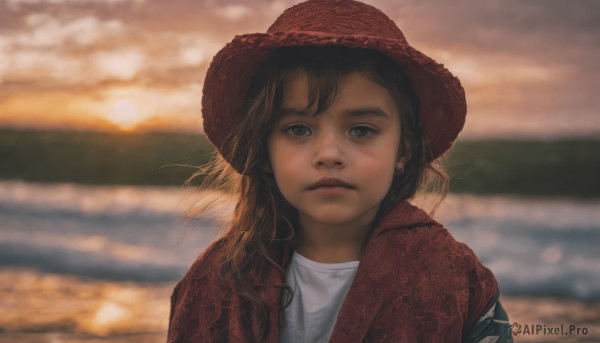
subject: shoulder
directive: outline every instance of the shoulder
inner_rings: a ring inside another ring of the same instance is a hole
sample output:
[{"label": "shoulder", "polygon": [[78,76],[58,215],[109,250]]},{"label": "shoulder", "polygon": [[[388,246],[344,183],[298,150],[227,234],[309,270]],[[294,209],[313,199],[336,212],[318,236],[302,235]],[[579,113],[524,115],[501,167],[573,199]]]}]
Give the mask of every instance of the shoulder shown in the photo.
[{"label": "shoulder", "polygon": [[217,274],[219,259],[224,240],[219,238],[208,245],[196,259],[182,278],[175,286],[172,293],[169,319],[168,342],[174,342],[185,341],[188,336],[196,333],[209,332],[207,327],[198,327],[218,323],[226,317],[226,313],[222,311],[218,304],[228,297],[227,291],[218,280]]},{"label": "shoulder", "polygon": [[210,243],[198,256],[181,279],[176,285],[173,292],[172,299],[177,299],[181,296],[188,293],[193,289],[196,293],[204,289],[198,286],[216,278],[217,270],[219,266],[219,259],[224,243],[224,239],[220,238]]},{"label": "shoulder", "polygon": [[475,269],[480,270],[486,269],[473,251],[467,244],[457,241],[447,229],[442,225],[433,221],[425,225],[416,226],[412,228],[403,230],[391,231],[381,237],[385,242],[384,244],[388,246],[388,250],[396,261],[398,266],[404,265],[406,261],[418,262],[422,266],[436,270],[444,270],[468,276]]},{"label": "shoulder", "polygon": [[200,253],[196,258],[182,279],[182,280],[191,279],[206,278],[213,272],[218,264],[225,244],[225,238],[219,238],[208,244]]},{"label": "shoulder", "polygon": [[489,269],[483,265],[471,248],[464,243],[457,241],[444,226],[435,222],[405,230],[391,231],[382,237],[382,243],[387,245],[388,256],[392,259],[399,272],[416,274],[425,277],[440,277],[451,278],[453,282],[465,287],[473,287],[489,289],[493,292],[497,292],[497,285],[495,277]]},{"label": "shoulder", "polygon": [[481,317],[498,298],[499,292],[497,281],[491,270],[484,266],[474,252],[467,244],[457,241],[444,226],[436,222],[425,225],[417,226],[408,230],[400,230],[396,232],[390,232],[387,238],[388,251],[392,252],[391,256],[394,260],[395,271],[399,276],[403,273],[410,275],[411,283],[420,288],[420,292],[440,295],[440,299],[444,298],[452,298],[462,304],[465,310],[463,313],[466,327],[470,326],[475,319]]},{"label": "shoulder", "polygon": [[456,267],[458,271],[480,264],[479,260],[473,252],[466,244],[456,241],[444,226],[435,220],[426,212],[405,200],[393,207],[377,225],[372,236],[370,244],[376,246],[376,250],[385,249],[387,254],[401,263],[410,260],[423,264],[431,264],[431,267],[448,268]]}]

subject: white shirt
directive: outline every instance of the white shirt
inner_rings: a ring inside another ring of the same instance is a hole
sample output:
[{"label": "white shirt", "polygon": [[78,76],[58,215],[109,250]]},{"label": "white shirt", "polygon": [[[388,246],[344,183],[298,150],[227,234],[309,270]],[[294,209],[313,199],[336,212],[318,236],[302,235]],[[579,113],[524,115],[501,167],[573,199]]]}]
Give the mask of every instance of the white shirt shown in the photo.
[{"label": "white shirt", "polygon": [[324,343],[328,342],[333,330],[339,312],[357,271],[359,261],[354,261],[328,264],[312,261],[294,251],[286,276],[286,282],[294,292],[291,303],[285,310],[286,323],[280,341],[282,343]]}]

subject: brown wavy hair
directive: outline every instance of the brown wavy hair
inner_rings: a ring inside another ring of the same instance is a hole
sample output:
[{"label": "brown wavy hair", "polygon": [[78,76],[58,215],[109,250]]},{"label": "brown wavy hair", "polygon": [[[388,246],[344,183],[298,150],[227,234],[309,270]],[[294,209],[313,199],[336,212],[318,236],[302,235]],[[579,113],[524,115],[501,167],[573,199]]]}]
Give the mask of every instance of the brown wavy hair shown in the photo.
[{"label": "brown wavy hair", "polygon": [[[316,115],[326,110],[334,101],[340,82],[351,72],[359,72],[376,83],[386,88],[394,98],[401,118],[401,139],[400,154],[409,157],[401,174],[394,176],[391,187],[384,198],[370,229],[375,227],[380,219],[399,202],[412,198],[420,191],[436,191],[440,196],[430,213],[432,215],[447,194],[449,178],[443,165],[443,157],[434,160],[420,129],[420,104],[409,79],[397,64],[384,55],[374,50],[328,46],[324,47],[286,47],[275,50],[271,58],[255,73],[247,98],[245,115],[224,141],[229,142],[220,153],[216,152],[210,163],[202,167],[189,179],[188,183],[199,176],[203,177],[201,188],[220,191],[227,195],[204,201],[190,209],[189,216],[196,217],[205,214],[228,198],[232,198],[235,205],[231,219],[221,226],[221,243],[216,266],[223,287],[227,287],[238,294],[245,308],[244,316],[245,324],[252,331],[251,318],[258,323],[258,332],[252,332],[255,343],[264,341],[269,332],[270,314],[267,305],[256,290],[260,287],[281,287],[290,300],[281,306],[279,331],[285,323],[284,311],[291,300],[292,289],[286,284],[266,284],[265,272],[251,273],[252,269],[274,268],[285,279],[285,270],[269,256],[269,249],[281,250],[283,244],[288,244],[298,228],[297,210],[290,205],[281,194],[272,175],[264,172],[263,167],[268,161],[267,138],[277,120],[282,105],[283,83],[291,73],[300,70],[307,72],[309,85],[308,108],[317,105]],[[224,156],[234,165],[243,167],[242,175],[236,171]]]}]

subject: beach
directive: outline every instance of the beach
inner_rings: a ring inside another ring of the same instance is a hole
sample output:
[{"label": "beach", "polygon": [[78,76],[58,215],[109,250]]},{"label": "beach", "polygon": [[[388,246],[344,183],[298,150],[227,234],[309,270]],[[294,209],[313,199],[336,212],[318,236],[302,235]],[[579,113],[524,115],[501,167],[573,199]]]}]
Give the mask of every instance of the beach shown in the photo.
[{"label": "beach", "polygon": [[[165,342],[169,312],[169,299],[174,283],[154,284],[150,285],[141,283],[100,281],[20,270],[3,270],[0,274],[0,307],[2,311],[0,318],[0,341],[29,343],[48,342],[153,342]],[[600,336],[600,303],[554,298],[541,298],[518,296],[503,296],[501,300],[512,322],[551,326],[572,323],[588,329],[587,335],[572,336],[522,335],[515,336],[517,342],[598,342]]]},{"label": "beach", "polygon": [[[178,187],[87,186],[68,184],[38,184],[23,182],[0,181],[0,318],[0,342],[164,342],[167,332],[171,290],[197,255],[217,234],[214,223],[207,219],[186,220],[182,215],[191,203],[185,191]],[[600,233],[600,202],[568,199],[528,199],[515,196],[478,196],[468,195],[449,195],[435,215],[448,229],[457,240],[466,243],[496,276],[502,294],[501,299],[512,323],[522,331],[516,336],[516,342],[600,342],[600,258],[596,246]],[[223,207],[218,212],[226,217],[232,208]],[[580,330],[579,334],[565,334],[572,326]],[[561,336],[553,333],[562,328]],[[215,195],[203,194],[204,199]]]}]

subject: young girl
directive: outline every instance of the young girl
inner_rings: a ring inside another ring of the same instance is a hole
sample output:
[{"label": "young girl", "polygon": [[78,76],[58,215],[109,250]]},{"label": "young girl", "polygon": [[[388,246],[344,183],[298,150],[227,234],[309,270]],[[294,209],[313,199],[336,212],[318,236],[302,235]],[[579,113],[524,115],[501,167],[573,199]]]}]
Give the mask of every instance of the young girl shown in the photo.
[{"label": "young girl", "polygon": [[[310,0],[287,9],[266,32],[237,36],[214,57],[206,76],[202,97],[205,133],[217,149],[216,157],[204,171],[206,187],[228,192],[238,200],[230,222],[224,228],[223,234],[205,249],[173,291],[167,342],[512,342],[508,319],[499,301],[499,290],[494,276],[465,244],[455,241],[442,225],[407,201],[421,191],[430,190],[431,181],[436,181],[441,194],[438,206],[446,194],[448,179],[440,162],[465,123],[466,105],[461,83],[442,66],[410,46],[397,26],[377,8],[350,0]],[[198,214],[206,213],[213,203],[200,208]]]}]

